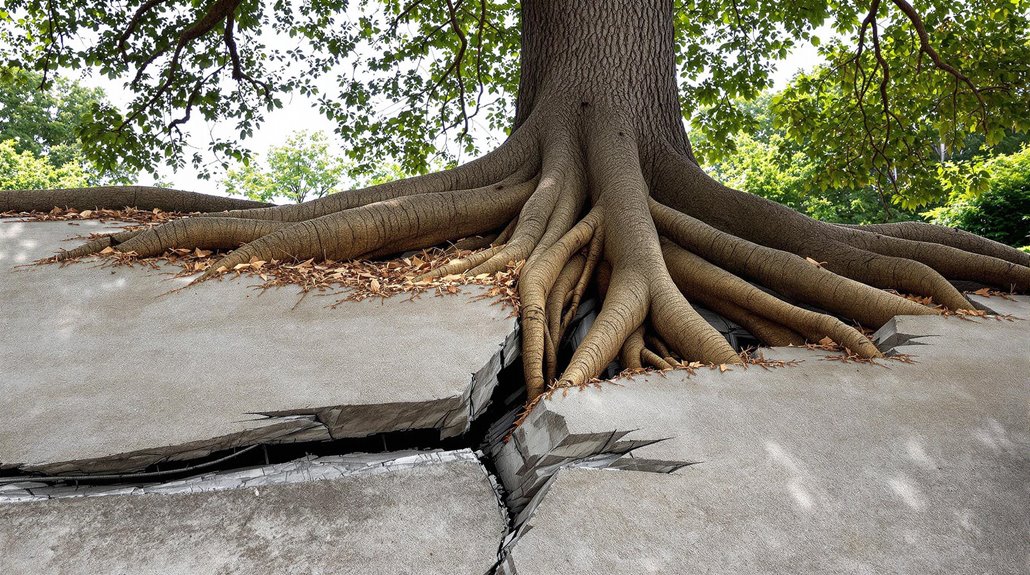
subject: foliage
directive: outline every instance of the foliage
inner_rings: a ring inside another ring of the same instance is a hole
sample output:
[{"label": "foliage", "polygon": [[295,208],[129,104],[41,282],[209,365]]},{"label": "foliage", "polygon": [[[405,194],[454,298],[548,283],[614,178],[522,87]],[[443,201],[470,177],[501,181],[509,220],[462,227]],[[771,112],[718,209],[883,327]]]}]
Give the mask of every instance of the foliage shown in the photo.
[{"label": "foliage", "polygon": [[[934,223],[960,228],[1006,244],[1019,247],[1030,243],[1030,147],[1025,147],[1020,151],[1014,154],[970,161],[971,166],[963,170],[951,163],[940,168],[942,176],[953,176],[945,180],[950,193],[950,202],[946,205],[924,213]],[[963,178],[953,174],[972,174]]]},{"label": "foliage", "polygon": [[[782,128],[776,128],[771,107],[772,95],[766,93],[744,107],[756,121],[755,130],[732,135],[731,140],[736,152],[705,166],[712,176],[725,184],[775,201],[817,219],[838,223],[861,224],[917,219],[917,213],[894,206],[885,207],[884,198],[874,186],[849,185],[846,181],[837,187],[822,189],[816,184],[816,174],[825,168],[798,149]],[[705,148],[708,143],[702,136],[697,138],[697,147]]]},{"label": "foliage", "polygon": [[[42,78],[40,74],[16,68],[0,68],[0,141],[12,140],[15,152],[27,152],[31,157],[45,161],[54,169],[69,166],[68,173],[76,171],[71,165],[76,166],[89,185],[128,180],[128,173],[117,169],[105,171],[86,161],[79,139],[83,118],[88,116],[94,107],[105,101],[105,94],[100,88],[88,88],[62,78],[55,80],[46,91],[39,89]],[[47,181],[47,176],[41,175],[38,181]]]},{"label": "foliage", "polygon": [[970,0],[955,3],[933,0],[920,3],[920,27],[894,2],[872,2],[874,8],[859,18],[865,25],[847,30],[835,26],[838,37],[820,49],[828,64],[799,77],[773,101],[779,121],[796,147],[823,168],[814,174],[816,185],[826,190],[846,185],[868,186],[874,184],[890,191],[894,201],[909,210],[935,202],[946,194],[937,183],[937,165],[967,150],[970,133],[980,132],[989,148],[1002,143],[1006,136],[1030,130],[1030,93],[1025,89],[1030,79],[1030,42],[1027,0]]},{"label": "foliage", "polygon": [[[248,154],[245,141],[261,124],[263,114],[282,106],[282,94],[294,92],[314,98],[345,141],[356,170],[371,173],[387,158],[396,158],[405,173],[425,172],[431,160],[451,162],[454,152],[437,154],[440,134],[451,134],[463,154],[477,151],[468,130],[479,121],[495,130],[508,128],[519,78],[519,4],[513,0],[443,2],[432,0],[314,0],[302,3],[250,0],[165,0],[112,3],[9,0],[0,14],[1,58],[52,78],[57,70],[92,68],[113,79],[122,79],[135,98],[124,113],[105,103],[93,109],[84,131],[90,157],[108,168],[119,163],[146,170],[163,161],[179,166],[188,160],[181,126],[194,119],[233,122],[237,129],[231,138],[212,138],[211,149],[219,156],[242,161]],[[696,151],[708,161],[721,160],[734,151],[733,133],[753,130],[758,122],[745,103],[770,87],[776,63],[802,44],[821,42],[817,33],[832,25],[832,39],[820,49],[830,65],[799,78],[777,101],[787,132],[824,168],[810,175],[825,189],[838,188],[845,182],[895,188],[907,207],[924,204],[934,195],[932,157],[942,141],[947,155],[971,130],[983,132],[991,146],[1007,132],[1026,130],[1030,44],[1027,40],[1027,0],[924,0],[917,14],[905,0],[846,2],[839,0],[675,0],[677,59],[684,113],[708,146]]]},{"label": "foliage", "polygon": [[0,189],[7,190],[82,187],[88,184],[88,177],[79,163],[70,161],[56,167],[47,156],[37,156],[30,151],[18,151],[18,141],[11,139],[0,142]]},{"label": "foliage", "polygon": [[224,182],[227,193],[245,196],[254,200],[271,201],[278,198],[298,203],[311,199],[322,197],[336,189],[344,177],[347,166],[344,161],[330,152],[328,139],[325,133],[300,131],[289,136],[283,145],[270,147],[267,156],[267,167],[258,166],[256,162],[246,162],[228,170]]}]

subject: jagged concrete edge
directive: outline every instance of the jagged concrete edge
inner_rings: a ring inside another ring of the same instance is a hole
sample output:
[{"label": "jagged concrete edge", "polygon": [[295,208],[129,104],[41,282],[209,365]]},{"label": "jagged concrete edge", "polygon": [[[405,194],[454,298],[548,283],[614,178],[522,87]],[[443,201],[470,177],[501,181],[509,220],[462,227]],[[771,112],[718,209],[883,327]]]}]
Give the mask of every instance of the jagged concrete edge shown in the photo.
[{"label": "jagged concrete edge", "polygon": [[256,413],[260,418],[253,421],[258,427],[222,436],[165,447],[120,453],[102,457],[41,464],[0,462],[0,469],[18,469],[22,471],[52,475],[75,473],[104,473],[137,471],[159,462],[198,459],[219,451],[263,443],[274,444],[365,437],[373,434],[414,429],[439,429],[441,438],[455,437],[468,430],[472,422],[488,408],[500,371],[515,361],[519,354],[519,329],[513,320],[512,329],[480,370],[473,374],[462,395],[422,402],[403,402],[376,404],[358,404]]},{"label": "jagged concrete edge", "polygon": [[570,433],[564,417],[548,410],[546,400],[538,403],[520,426],[513,431],[506,442],[494,445],[490,449],[498,474],[508,493],[508,509],[515,514],[511,529],[502,545],[497,573],[514,573],[514,567],[509,559],[511,550],[521,537],[532,528],[530,520],[560,471],[569,467],[581,467],[661,473],[670,473],[695,462],[664,461],[641,458],[623,459],[636,449],[663,441],[670,438],[638,439],[623,439],[637,429],[580,434]]},{"label": "jagged concrete edge", "polygon": [[[476,455],[469,448],[452,451],[433,450],[429,451],[407,450],[403,451],[371,454],[361,453],[321,457],[307,456],[289,462],[206,473],[178,480],[163,482],[145,482],[104,486],[84,485],[71,485],[55,486],[30,480],[0,486],[0,504],[73,497],[89,497],[123,495],[198,493],[336,479],[341,477],[368,476],[425,466],[460,462],[473,463],[485,471]],[[502,519],[506,519],[506,513],[502,511]]]},{"label": "jagged concrete edge", "polygon": [[875,332],[870,338],[881,352],[886,355],[890,355],[898,352],[896,348],[903,346],[922,345],[928,345],[918,339],[928,337],[938,337],[931,334],[909,334],[899,330],[897,318],[906,316],[897,316],[892,318]]}]

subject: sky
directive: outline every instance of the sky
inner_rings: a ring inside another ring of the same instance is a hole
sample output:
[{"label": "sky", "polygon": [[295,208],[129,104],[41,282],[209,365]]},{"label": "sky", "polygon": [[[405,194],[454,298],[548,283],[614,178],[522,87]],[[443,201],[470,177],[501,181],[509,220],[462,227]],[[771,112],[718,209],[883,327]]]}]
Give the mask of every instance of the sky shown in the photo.
[{"label": "sky", "polygon": [[[325,131],[331,138],[335,137],[332,124],[321,115],[314,100],[299,94],[283,94],[283,108],[267,114],[261,128],[247,141],[249,149],[263,157],[269,148],[280,144],[295,131]],[[151,185],[157,183],[171,184],[173,188],[220,195],[225,195],[219,182],[225,171],[215,167],[211,180],[201,179],[188,161],[185,167],[175,171],[170,167],[162,166],[156,174],[141,173],[136,184]],[[808,43],[797,47],[783,62],[778,63],[774,77],[774,90],[782,89],[797,72],[810,69],[816,65],[819,60],[816,48]],[[202,152],[206,162],[215,162],[215,158],[207,151],[208,134],[210,130],[227,136],[232,130],[231,124],[210,126],[196,120],[187,126],[188,142]],[[99,74],[92,74],[74,78],[87,86],[103,88],[112,102],[123,107],[132,99],[120,80],[111,80]],[[472,126],[473,137],[480,131],[482,136],[491,137],[485,126]],[[339,142],[341,151],[345,146],[345,142]]]}]

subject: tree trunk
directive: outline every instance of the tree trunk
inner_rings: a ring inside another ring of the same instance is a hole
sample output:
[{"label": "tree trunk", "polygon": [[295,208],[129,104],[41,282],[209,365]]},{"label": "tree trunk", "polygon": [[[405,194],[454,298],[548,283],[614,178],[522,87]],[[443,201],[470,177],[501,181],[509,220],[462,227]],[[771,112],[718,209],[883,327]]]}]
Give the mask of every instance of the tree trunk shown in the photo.
[{"label": "tree trunk", "polygon": [[595,0],[525,0],[522,4],[522,35],[521,72],[515,122],[517,128],[537,109],[571,105],[617,111],[634,130],[638,143],[645,154],[653,154],[666,143],[678,152],[689,155],[689,144],[683,125],[676,75],[672,0],[599,1]]}]

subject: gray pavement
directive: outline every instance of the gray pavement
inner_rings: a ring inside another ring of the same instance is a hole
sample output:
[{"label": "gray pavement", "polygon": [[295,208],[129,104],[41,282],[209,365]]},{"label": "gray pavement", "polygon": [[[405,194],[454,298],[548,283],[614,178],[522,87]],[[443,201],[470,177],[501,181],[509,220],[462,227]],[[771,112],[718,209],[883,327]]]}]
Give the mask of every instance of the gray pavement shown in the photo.
[{"label": "gray pavement", "polygon": [[[466,457],[391,467],[386,459],[360,473],[347,474],[345,462],[326,462],[317,467],[337,470],[333,479],[287,483],[260,483],[262,468],[229,475],[249,474],[251,481],[237,488],[206,490],[204,485],[220,483],[215,477],[185,483],[192,492],[130,494],[61,498],[38,502],[0,503],[0,571],[6,575],[125,574],[183,575],[244,573],[483,574],[492,568],[507,524],[487,475],[470,452]],[[310,464],[306,474],[290,464],[291,472],[310,478]],[[283,480],[281,469],[266,476]]]},{"label": "gray pavement", "polygon": [[[804,573],[1026,573],[1030,567],[1030,321],[901,316],[880,331],[881,340],[914,357],[915,364],[888,362],[884,367],[825,360],[826,352],[794,349],[772,349],[766,355],[804,360],[799,366],[768,371],[754,367],[723,373],[704,369],[688,379],[682,371],[629,379],[543,401],[503,450],[497,464],[523,507],[507,566],[516,573],[741,572]],[[1012,314],[1030,318],[1030,298],[1006,300]],[[622,470],[585,468],[612,465]]]},{"label": "gray pavement", "polygon": [[26,223],[0,219],[0,436],[0,466],[48,472],[133,470],[163,459],[189,459],[220,449],[255,443],[351,437],[404,429],[439,428],[443,436],[459,435],[486,406],[499,370],[516,356],[517,336],[510,310],[471,298],[476,288],[454,297],[372,299],[328,308],[337,298],[311,294],[301,299],[294,287],[262,292],[248,288],[253,280],[214,281],[166,295],[189,280],[172,278],[168,270],[106,268],[88,263],[15,268],[77,243],[62,240],[106,228],[94,221]]}]

